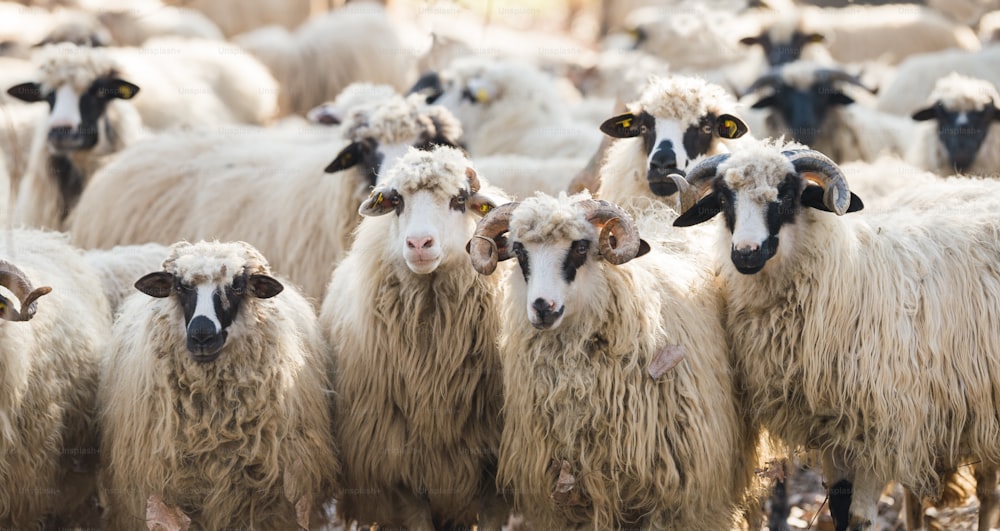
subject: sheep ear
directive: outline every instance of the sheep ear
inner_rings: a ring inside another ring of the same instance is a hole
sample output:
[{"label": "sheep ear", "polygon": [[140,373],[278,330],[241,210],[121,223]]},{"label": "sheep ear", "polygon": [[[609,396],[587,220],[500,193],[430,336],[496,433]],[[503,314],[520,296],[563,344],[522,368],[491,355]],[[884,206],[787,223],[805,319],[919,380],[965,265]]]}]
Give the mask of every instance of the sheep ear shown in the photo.
[{"label": "sheep ear", "polygon": [[162,271],[158,271],[146,275],[136,281],[134,287],[139,291],[154,298],[164,298],[170,295],[174,285],[174,278],[173,274]]},{"label": "sheep ear", "polygon": [[821,43],[825,41],[825,35],[818,33],[811,33],[804,36],[804,43]]},{"label": "sheep ear", "polygon": [[484,194],[478,192],[469,197],[467,203],[467,207],[481,217],[486,215],[497,206],[495,202]]},{"label": "sheep ear", "polygon": [[716,121],[716,131],[719,136],[723,138],[730,139],[738,138],[746,134],[749,130],[748,126],[738,117],[728,114],[721,114]]},{"label": "sheep ear", "polygon": [[912,114],[911,117],[914,121],[925,121],[935,119],[937,115],[935,106],[931,106],[917,111]]},{"label": "sheep ear", "polygon": [[759,100],[750,107],[753,109],[761,109],[775,106],[777,104],[777,100],[772,94],[771,96],[767,96]]},{"label": "sheep ear", "polygon": [[273,297],[277,295],[283,291],[284,287],[279,281],[272,277],[264,274],[253,274],[248,277],[247,282],[248,292],[256,298],[265,299]]},{"label": "sheep ear", "polygon": [[371,193],[367,199],[363,202],[359,208],[358,213],[363,216],[373,217],[384,215],[397,210],[399,207],[401,199],[397,191],[393,189],[375,188]]},{"label": "sheep ear", "polygon": [[29,82],[16,85],[8,89],[7,93],[11,96],[22,101],[31,103],[45,100],[42,94],[41,84],[33,82]]},{"label": "sheep ear", "polygon": [[[804,206],[827,212],[833,212],[826,205],[824,201],[824,191],[822,187],[813,185],[807,185],[803,191],[800,198],[800,203]],[[859,196],[851,192],[851,198],[849,206],[846,212],[849,213],[859,211],[864,208],[863,202]]]},{"label": "sheep ear", "polygon": [[760,37],[746,37],[739,40],[740,43],[747,46],[751,46],[755,45],[760,44]]},{"label": "sheep ear", "polygon": [[707,221],[716,215],[722,210],[716,193],[713,192],[699,200],[696,204],[683,213],[674,221],[673,225],[679,227],[684,227],[696,225]]},{"label": "sheep ear", "polygon": [[99,90],[99,95],[107,99],[122,99],[126,100],[131,99],[139,92],[140,88],[136,85],[127,81],[119,79],[111,79]]},{"label": "sheep ear", "polygon": [[845,94],[839,92],[834,94],[833,94],[830,101],[834,104],[847,105],[855,103],[855,100],[849,96]]},{"label": "sheep ear", "polygon": [[411,88],[406,93],[411,94],[419,93],[425,95],[427,104],[432,104],[445,92],[439,74],[434,71],[429,71],[421,76]]},{"label": "sheep ear", "polygon": [[642,118],[633,113],[626,113],[610,118],[601,124],[600,130],[607,135],[614,138],[628,138],[635,137],[641,134],[642,130],[641,126]]},{"label": "sheep ear", "polygon": [[324,170],[327,173],[333,173],[348,169],[360,163],[364,156],[366,149],[362,143],[358,142],[353,142],[341,150],[336,157]]},{"label": "sheep ear", "polygon": [[640,246],[636,257],[642,256],[648,253],[651,249],[649,243],[643,239],[640,239]]}]

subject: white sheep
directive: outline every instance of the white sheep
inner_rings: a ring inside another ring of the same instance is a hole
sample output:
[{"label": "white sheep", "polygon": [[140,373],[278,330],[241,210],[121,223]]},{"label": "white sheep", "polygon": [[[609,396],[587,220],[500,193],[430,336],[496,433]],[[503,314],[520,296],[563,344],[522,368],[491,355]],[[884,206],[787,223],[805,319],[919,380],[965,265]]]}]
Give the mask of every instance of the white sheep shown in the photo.
[{"label": "white sheep", "polygon": [[572,120],[570,109],[554,88],[552,78],[535,67],[520,62],[478,57],[456,59],[445,71],[426,73],[410,90],[428,95],[429,102],[446,107],[461,121],[464,131],[463,142],[473,157],[504,154],[514,154],[538,157],[572,157],[581,159],[580,169],[599,146],[601,136],[595,125]]},{"label": "white sheep", "polygon": [[345,492],[337,506],[348,521],[429,530],[452,526],[499,530],[509,512],[494,483],[501,430],[501,379],[496,340],[501,324],[495,309],[499,281],[478,275],[469,265],[465,247],[480,217],[503,197],[485,188],[467,159],[457,149],[441,147],[429,152],[410,150],[374,190],[358,211],[366,217],[359,225],[354,246],[334,272],[319,316],[322,328],[335,353],[338,446],[343,462]]},{"label": "white sheep", "polygon": [[97,275],[85,264],[77,250],[69,246],[63,234],[14,229],[0,236],[0,339],[3,369],[0,395],[0,526],[18,529],[38,529],[43,527],[97,526],[96,491],[98,444],[96,401],[100,358],[106,346],[111,325],[111,314]]},{"label": "white sheep", "polygon": [[40,81],[22,83],[6,90],[11,96],[29,102],[48,102],[50,110],[36,125],[25,172],[19,183],[14,216],[15,222],[38,228],[59,229],[95,171],[106,162],[107,158],[143,136],[142,120],[134,107],[129,101],[141,90],[121,74],[117,65],[103,50],[78,47],[69,43],[45,47],[37,60]]},{"label": "white sheep", "polygon": [[231,37],[263,26],[278,25],[288,29],[292,29],[307,20],[314,9],[312,0],[165,0],[165,4],[176,4],[202,12],[218,26],[226,37]]},{"label": "white sheep", "polygon": [[304,142],[296,135],[265,130],[235,129],[159,136],[125,151],[95,177],[94,182],[85,190],[68,224],[74,243],[84,248],[109,248],[115,245],[213,238],[247,241],[271,257],[274,269],[297,283],[307,296],[321,301],[331,271],[350,246],[353,230],[360,219],[357,210],[381,171],[386,171],[409,146],[426,147],[435,144],[455,144],[461,132],[458,122],[443,109],[426,107],[418,97],[394,99],[357,110],[323,142]]},{"label": "white sheep", "polygon": [[743,147],[740,151],[707,159],[687,173],[691,186],[708,193],[674,222],[680,227],[703,222],[722,212],[716,247],[717,262],[727,299],[727,328],[756,421],[790,445],[820,450],[836,529],[867,529],[875,526],[876,504],[885,482],[897,480],[921,496],[936,494],[941,473],[973,460],[994,469],[1000,460],[1000,447],[995,436],[1000,426],[994,399],[1000,367],[992,353],[1000,349],[994,320],[1000,309],[1000,283],[994,267],[1000,248],[1000,220],[994,215],[1000,205],[1000,183],[989,180],[952,179],[905,189],[886,199],[879,211],[840,218],[841,214],[862,210],[862,201],[850,191],[842,171],[828,158],[816,151],[793,149],[778,142]]},{"label": "white sheep", "polygon": [[971,174],[983,176],[1000,176],[1000,126],[995,125],[1000,118],[997,106],[1000,102],[1000,94],[991,82],[953,73],[938,80],[928,100],[928,106],[915,111],[912,116],[913,120],[930,122],[920,130],[906,157],[913,164],[944,175],[955,173]]},{"label": "white sheep", "polygon": [[745,92],[754,101],[748,102],[751,108],[765,110],[763,122],[760,127],[751,126],[757,136],[764,138],[784,136],[823,152],[838,162],[861,160],[872,161],[884,154],[902,154],[913,136],[913,124],[908,120],[876,110],[863,101],[856,103],[856,98],[866,98],[864,92],[870,91],[859,79],[840,68],[807,61],[796,61],[773,69],[756,80]]},{"label": "white sheep", "polygon": [[235,36],[233,41],[266,65],[280,84],[279,111],[281,115],[295,113],[304,114],[315,106],[332,99],[350,83],[358,81],[387,84],[403,91],[415,77],[416,56],[402,44],[390,23],[383,7],[372,3],[352,4],[306,21],[292,33],[282,27],[270,26]]},{"label": "white sheep", "polygon": [[660,204],[661,231],[646,234],[652,244],[642,240],[631,216],[611,203],[562,194],[557,198],[540,195],[496,208],[481,221],[469,247],[472,263],[481,274],[492,274],[498,262],[516,256],[520,271],[511,273],[501,312],[500,352],[503,370],[504,426],[497,480],[532,526],[542,529],[592,528],[691,529],[732,529],[756,464],[756,440],[740,404],[722,319],[722,300],[710,266],[682,240],[671,237],[664,227],[676,214]]},{"label": "white sheep", "polygon": [[169,514],[200,529],[244,528],[285,529],[314,527],[323,521],[322,506],[331,496],[338,467],[331,431],[331,410],[327,400],[329,363],[313,308],[296,290],[272,277],[266,259],[247,243],[181,242],[173,245],[161,269],[145,275],[134,284],[140,292],[127,298],[113,328],[98,395],[102,430],[101,495],[108,529],[133,529]]},{"label": "white sheep", "polygon": [[84,253],[84,260],[96,271],[100,278],[113,315],[117,313],[126,297],[134,292],[134,283],[143,275],[160,266],[169,253],[169,249],[164,245],[153,243],[139,245],[124,245],[105,250],[89,250]]},{"label": "white sheep", "polygon": [[731,141],[746,134],[748,129],[742,120],[733,114],[737,108],[735,100],[723,88],[694,77],[674,76],[650,79],[638,100],[628,105],[629,112],[608,119],[600,128],[605,134],[618,139],[610,147],[600,171],[600,185],[596,194],[601,198],[622,206],[637,198],[660,199],[679,209],[679,199],[671,197],[684,187],[685,170],[694,162],[705,156],[728,152]]},{"label": "white sheep", "polygon": [[965,50],[949,50],[915,56],[901,63],[890,81],[879,90],[877,110],[903,116],[909,116],[923,105],[933,90],[937,80],[953,72],[963,75],[989,81],[996,86],[1000,86],[1000,46],[988,46],[981,51],[973,52]]}]

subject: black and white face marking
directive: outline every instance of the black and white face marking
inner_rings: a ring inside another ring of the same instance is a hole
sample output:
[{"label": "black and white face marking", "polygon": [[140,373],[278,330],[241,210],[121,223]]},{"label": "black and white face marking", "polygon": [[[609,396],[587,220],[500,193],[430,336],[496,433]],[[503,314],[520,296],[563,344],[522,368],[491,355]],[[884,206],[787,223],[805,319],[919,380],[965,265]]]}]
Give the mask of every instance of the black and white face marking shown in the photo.
[{"label": "black and white face marking", "polygon": [[565,315],[567,303],[574,304],[584,302],[569,300],[580,290],[573,290],[573,284],[595,249],[589,238],[558,244],[525,244],[516,241],[512,243],[511,249],[517,260],[526,284],[526,309],[529,322],[537,329],[553,329],[558,327]]},{"label": "black and white face marking", "polygon": [[738,271],[744,274],[751,274],[760,271],[768,260],[775,255],[779,241],[779,232],[784,225],[794,223],[798,211],[801,179],[794,174],[788,174],[778,187],[776,200],[763,203],[756,200],[745,191],[733,191],[723,186],[717,187],[720,206],[725,217],[726,224],[732,234],[731,260]]},{"label": "black and white face marking", "polygon": [[973,165],[980,148],[994,121],[1000,120],[1000,112],[992,105],[988,105],[981,110],[975,111],[950,111],[938,102],[934,106],[915,112],[912,117],[915,121],[936,120],[938,124],[938,136],[947,153],[951,167],[958,172],[964,172],[970,169]]},{"label": "black and white face marking", "polygon": [[774,41],[769,33],[764,33],[756,37],[742,38],[741,43],[748,45],[761,45],[770,66],[777,66],[795,61],[799,59],[805,46],[812,43],[818,43],[824,40],[823,36],[817,33],[811,33],[807,34],[796,30],[792,35],[790,41]]},{"label": "black and white face marking", "polygon": [[50,106],[48,141],[50,152],[62,153],[93,148],[100,140],[100,122],[103,117],[109,102],[114,99],[130,99],[138,93],[139,87],[110,75],[98,78],[81,95],[69,85],[65,84],[43,95],[41,85],[34,83],[26,83],[10,88],[8,94],[27,102],[47,101]]},{"label": "black and white face marking", "polygon": [[772,107],[776,108],[795,141],[809,145],[814,143],[822,128],[829,112],[834,106],[851,104],[855,101],[845,94],[833,83],[825,81],[815,83],[807,89],[801,89],[785,84],[775,85],[773,94],[757,101],[751,108],[758,109]]},{"label": "black and white face marking", "polygon": [[220,356],[228,336],[228,329],[235,319],[246,295],[251,295],[258,298],[268,298],[277,295],[284,288],[278,281],[266,275],[237,275],[227,287],[210,282],[188,284],[166,272],[154,272],[136,281],[136,288],[150,296],[162,298],[175,294],[183,314],[186,332],[186,347],[194,361],[201,363],[212,362]]},{"label": "black and white face marking", "polygon": [[747,132],[747,127],[742,121],[732,115],[706,115],[693,125],[682,124],[676,120],[654,117],[644,111],[637,114],[628,113],[608,119],[601,127],[602,132],[616,138],[641,137],[647,157],[647,179],[651,192],[658,196],[668,196],[677,192],[677,186],[670,176],[677,175],[683,177],[693,162],[710,153],[719,138],[738,138]]}]

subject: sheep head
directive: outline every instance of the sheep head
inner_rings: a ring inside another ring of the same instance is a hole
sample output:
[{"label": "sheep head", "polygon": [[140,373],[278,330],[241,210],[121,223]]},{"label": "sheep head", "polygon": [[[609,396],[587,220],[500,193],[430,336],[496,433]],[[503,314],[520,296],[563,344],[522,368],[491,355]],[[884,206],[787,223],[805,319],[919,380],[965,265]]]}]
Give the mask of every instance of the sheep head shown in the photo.
[{"label": "sheep head", "polygon": [[20,303],[20,308],[16,310],[0,295],[0,317],[8,321],[23,322],[31,320],[37,309],[37,299],[51,292],[52,287],[45,287],[33,288],[25,273],[8,261],[0,260],[0,284],[8,289],[17,297]]},{"label": "sheep head", "polygon": [[705,195],[675,220],[674,226],[688,226],[704,222],[721,212],[731,236],[731,260],[738,271],[745,274],[758,273],[777,252],[780,232],[800,216],[800,207],[808,207],[841,215],[863,209],[863,203],[859,197],[850,192],[845,178],[839,167],[822,153],[807,149],[783,150],[776,144],[762,143],[731,155],[718,155],[702,161],[688,175],[691,187]]},{"label": "sheep head", "polygon": [[916,121],[937,121],[938,139],[946,154],[951,168],[958,172],[968,171],[973,165],[993,122],[1000,121],[1000,112],[995,105],[1000,99],[1000,95],[990,82],[953,73],[938,80],[930,96],[930,102],[928,106],[913,113],[911,118]]},{"label": "sheep head", "polygon": [[641,239],[632,217],[616,205],[584,197],[563,195],[558,198],[538,195],[519,203],[509,203],[496,208],[481,221],[469,245],[470,258],[475,269],[482,274],[492,274],[499,261],[516,256],[526,285],[527,315],[532,325],[540,329],[556,328],[563,319],[567,306],[582,305],[598,276],[592,255],[616,267],[650,251],[649,245]]}]

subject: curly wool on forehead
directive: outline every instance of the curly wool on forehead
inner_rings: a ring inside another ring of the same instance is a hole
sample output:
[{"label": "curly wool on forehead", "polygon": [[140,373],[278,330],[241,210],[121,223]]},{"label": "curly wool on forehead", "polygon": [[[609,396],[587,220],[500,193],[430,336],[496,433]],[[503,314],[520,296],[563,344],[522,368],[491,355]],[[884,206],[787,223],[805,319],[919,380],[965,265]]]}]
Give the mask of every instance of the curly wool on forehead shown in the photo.
[{"label": "curly wool on forehead", "polygon": [[786,150],[804,149],[802,145],[792,142],[786,143],[782,139],[765,141],[749,142],[718,166],[717,172],[729,188],[735,192],[744,192],[757,201],[774,201],[777,197],[777,187],[789,173],[795,173],[794,166],[782,152]]},{"label": "curly wool on forehead", "polygon": [[361,141],[367,139],[373,139],[382,144],[391,144],[408,143],[424,137],[430,138],[436,135],[437,131],[434,121],[426,110],[426,105],[421,103],[419,99],[407,98],[397,95],[379,102],[375,105],[356,108],[350,115],[344,129],[348,138],[353,141]]},{"label": "curly wool on forehead", "polygon": [[733,113],[736,103],[733,97],[723,88],[700,78],[676,75],[668,77],[651,77],[638,101],[629,106],[632,112],[643,110],[657,118],[673,119],[688,125],[696,125],[705,115],[714,114]]},{"label": "curly wool on forehead", "polygon": [[82,47],[69,43],[61,43],[45,46],[39,54],[38,58],[40,81],[44,91],[53,91],[64,85],[68,84],[78,93],[84,93],[95,80],[101,77],[117,75],[118,68],[116,63],[104,49],[100,48]]},{"label": "curly wool on forehead", "polygon": [[248,274],[269,274],[269,267],[265,258],[252,246],[244,242],[211,242],[201,241],[194,244],[186,242],[178,242],[171,246],[169,255],[163,263],[164,270],[173,274],[185,283],[198,284],[209,282],[222,285],[229,285],[235,276],[241,274],[245,269]]},{"label": "curly wool on forehead", "polygon": [[411,147],[396,165],[392,167],[386,177],[385,186],[393,188],[405,196],[421,190],[432,192],[436,197],[447,198],[455,196],[461,190],[470,190],[465,169],[471,167],[471,163],[460,150],[446,146],[437,146],[431,151],[424,151]]},{"label": "curly wool on forehead", "polygon": [[594,239],[598,236],[594,226],[586,220],[583,213],[576,203],[581,200],[590,199],[590,194],[584,193],[568,196],[564,191],[557,198],[539,193],[521,202],[512,214],[509,226],[511,236],[516,241],[532,243],[543,243],[569,240]]},{"label": "curly wool on forehead", "polygon": [[986,80],[965,76],[953,72],[948,75],[939,79],[929,97],[929,102],[933,104],[939,102],[950,111],[979,111],[990,105],[1000,105],[1000,95],[994,85]]},{"label": "curly wool on forehead", "polygon": [[780,68],[780,74],[786,85],[802,90],[810,88],[818,79],[817,73],[822,70],[829,70],[830,66],[825,66],[812,61],[800,61],[783,64]]}]

